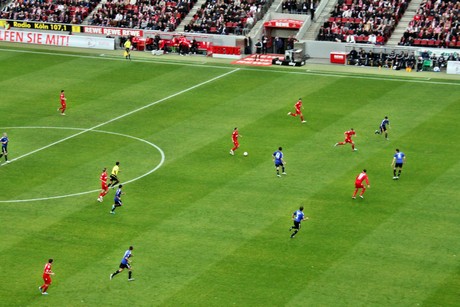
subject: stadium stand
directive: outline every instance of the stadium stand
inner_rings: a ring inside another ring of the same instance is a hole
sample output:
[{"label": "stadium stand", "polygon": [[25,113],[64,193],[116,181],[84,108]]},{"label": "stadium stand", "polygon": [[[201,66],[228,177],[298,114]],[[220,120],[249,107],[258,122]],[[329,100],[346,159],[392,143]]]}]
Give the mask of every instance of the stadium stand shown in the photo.
[{"label": "stadium stand", "polygon": [[207,0],[195,14],[189,24],[184,27],[185,32],[205,33],[220,34],[224,35],[231,34],[243,35],[247,34],[254,24],[263,17],[264,14],[267,10],[270,2],[263,0],[255,0],[254,2],[237,0],[221,0],[217,1],[211,0]]},{"label": "stadium stand", "polygon": [[72,24],[81,24],[88,15],[98,4],[100,0],[59,0],[33,1],[15,0],[4,7],[1,12],[1,18],[6,19],[26,21],[31,21],[50,22]]},{"label": "stadium stand", "polygon": [[339,0],[337,4],[334,8],[329,19],[323,25],[318,33],[317,40],[343,42],[347,42],[366,43],[380,45],[384,45],[390,36],[407,8],[408,2],[405,0]]},{"label": "stadium stand", "polygon": [[442,1],[423,0],[413,19],[409,23],[406,30],[400,40],[399,45],[408,46],[423,46],[432,48],[436,47],[445,48],[460,48],[460,0]]},{"label": "stadium stand", "polygon": [[108,26],[128,28],[168,31],[174,31],[182,19],[185,17],[196,2],[195,0],[177,1],[172,0],[168,1],[160,0],[133,0],[129,2],[113,0],[109,0],[98,7],[90,17],[88,23],[92,25],[101,26]]}]

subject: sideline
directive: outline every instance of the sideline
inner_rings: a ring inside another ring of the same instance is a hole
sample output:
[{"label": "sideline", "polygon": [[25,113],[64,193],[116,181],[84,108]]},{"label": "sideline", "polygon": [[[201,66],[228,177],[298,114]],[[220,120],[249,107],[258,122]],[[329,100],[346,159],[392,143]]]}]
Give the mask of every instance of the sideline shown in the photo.
[{"label": "sideline", "polygon": [[[460,86],[460,78],[455,75],[451,75],[421,72],[408,76],[400,75],[401,71],[397,75],[392,71],[383,70],[379,71],[375,68],[367,67],[349,67],[345,65],[319,64],[312,61],[307,61],[305,66],[297,68],[283,68],[270,66],[264,69],[256,67],[242,67],[237,69],[244,71],[257,71],[262,72],[319,76],[327,76],[341,78],[348,78],[377,80],[398,82],[419,83],[435,84]],[[148,57],[148,54],[139,54],[139,58],[134,58],[132,62],[169,65],[175,65],[204,68],[228,69],[232,69],[233,65],[220,59],[202,60],[190,57],[188,61],[184,57],[175,59],[176,55],[164,55],[164,59]],[[112,53],[101,53],[97,55],[93,53],[97,50],[90,50],[93,54],[86,54],[79,50],[73,53],[69,53],[61,51],[63,47],[57,47],[56,52],[51,52],[52,49],[48,48],[41,51],[24,49],[32,46],[28,46],[23,49],[5,48],[0,48],[0,51],[21,53],[40,54],[56,56],[94,59],[114,61],[126,61],[125,59]],[[192,59],[196,59],[196,63],[193,63]],[[324,67],[328,69],[319,69]]]}]

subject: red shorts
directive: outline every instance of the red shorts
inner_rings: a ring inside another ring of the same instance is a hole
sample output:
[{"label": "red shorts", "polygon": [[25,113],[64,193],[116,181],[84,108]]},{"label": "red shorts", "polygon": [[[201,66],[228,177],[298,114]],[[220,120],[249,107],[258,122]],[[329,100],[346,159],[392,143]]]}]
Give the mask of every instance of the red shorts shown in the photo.
[{"label": "red shorts", "polygon": [[353,143],[352,139],[345,139],[344,142],[347,143]]},{"label": "red shorts", "polygon": [[296,112],[294,113],[301,115],[299,114],[303,114],[302,113],[300,109],[296,109]]},{"label": "red shorts", "polygon": [[239,147],[239,145],[238,141],[233,141],[233,143],[235,147]]},{"label": "red shorts", "polygon": [[363,184],[361,183],[355,182],[355,188],[365,188]]},{"label": "red shorts", "polygon": [[48,274],[44,274],[46,275],[43,275],[43,279],[45,284],[49,284],[47,285],[51,284],[52,280],[51,282],[51,278]]},{"label": "red shorts", "polygon": [[66,107],[66,103],[61,101],[61,106],[65,108]]},{"label": "red shorts", "polygon": [[101,186],[101,189],[104,190],[108,190],[108,185],[105,183],[104,182]]}]

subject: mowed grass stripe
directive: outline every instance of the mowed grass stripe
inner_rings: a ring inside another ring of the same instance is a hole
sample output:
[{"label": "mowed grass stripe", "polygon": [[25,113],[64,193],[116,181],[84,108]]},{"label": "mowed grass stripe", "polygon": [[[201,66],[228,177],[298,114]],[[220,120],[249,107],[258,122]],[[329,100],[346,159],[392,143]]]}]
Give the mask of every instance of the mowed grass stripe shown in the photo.
[{"label": "mowed grass stripe", "polygon": [[[391,157],[392,153],[390,153],[389,157],[390,155],[389,161],[391,161]],[[387,178],[387,179],[391,177],[389,175],[385,177]],[[350,179],[350,182],[352,182],[352,181],[354,177]],[[242,182],[243,187],[245,183],[246,182]],[[220,193],[226,195],[228,194],[225,193]],[[241,194],[241,192],[240,190],[238,194]],[[388,171],[389,174],[391,171]],[[258,225],[261,223],[257,223]],[[245,257],[240,257],[243,258]]]},{"label": "mowed grass stripe", "polygon": [[[313,242],[308,241],[308,230],[304,228],[296,241],[297,245],[289,245],[287,229],[291,222],[289,216],[293,209],[292,204],[309,188],[313,191],[305,197],[316,206],[330,206],[328,198],[321,197],[316,186],[302,188],[301,175],[294,183],[292,179],[302,164],[302,159],[321,157],[320,144],[312,147],[307,144],[317,127],[301,126],[297,119],[286,117],[302,88],[302,78],[295,78],[295,87],[279,91],[263,88],[263,92],[271,94],[268,105],[263,105],[264,95],[249,99],[236,110],[221,108],[219,104],[202,101],[189,101],[217,109],[203,112],[205,120],[193,113],[207,108],[186,105],[184,115],[166,112],[162,121],[150,108],[142,118],[139,113],[132,117],[137,125],[127,118],[110,128],[130,130],[156,142],[164,128],[168,126],[170,139],[163,144],[169,149],[180,149],[183,154],[154,176],[145,179],[142,183],[127,186],[126,205],[115,218],[107,222],[109,201],[100,206],[87,204],[88,199],[80,197],[71,202],[64,201],[67,206],[80,201],[86,206],[47,229],[52,237],[64,242],[52,242],[46,248],[55,251],[60,262],[60,275],[53,286],[53,294],[46,302],[27,292],[30,287],[24,284],[21,296],[39,304],[57,304],[64,301],[69,305],[110,303],[123,304],[128,296],[136,305],[185,303],[215,305],[237,302],[243,305],[286,302],[302,289],[291,282],[295,264],[313,261],[319,275],[329,265],[321,260],[326,251],[331,253],[330,259],[340,259],[340,253],[334,254],[334,249],[316,250],[303,242],[321,248],[321,239],[327,240],[338,232],[332,225],[344,211],[331,210],[331,223],[321,224],[323,237]],[[139,283],[126,284],[126,274],[109,284],[107,272],[112,272],[117,265],[122,252],[127,248],[126,241],[136,245],[135,268]],[[270,186],[275,179],[270,155],[280,142],[287,145],[289,177],[280,185]],[[250,156],[246,159],[240,156],[230,157],[227,153],[230,143],[228,130],[233,128],[232,119],[243,119],[243,125],[238,124],[244,136],[242,143],[250,148]],[[343,247],[345,251],[363,236],[358,230],[375,227],[373,220],[367,220],[368,225],[347,228],[345,234],[354,237],[341,246],[338,237],[335,251]],[[98,259],[96,265],[88,265],[84,250],[69,255],[76,242],[91,247],[91,259]],[[36,253],[18,247],[21,253],[37,260],[41,269],[43,262],[43,247],[37,247]],[[225,110],[219,132],[213,129],[217,121],[213,115],[218,109]],[[358,114],[370,108],[370,103],[362,109],[353,105],[353,110],[339,114],[338,118],[354,112]],[[131,160],[142,159],[142,154],[137,152],[121,152]],[[55,202],[55,207],[44,203],[44,208],[56,211],[64,208],[64,202]],[[258,112],[254,105],[255,100],[264,109],[257,121],[250,121]],[[49,237],[45,231],[29,238],[44,242]],[[28,273],[36,269],[31,266],[18,266],[13,268]],[[178,134],[184,135],[186,149],[180,148]],[[313,176],[321,168],[317,166],[304,176]],[[212,88],[226,93],[230,85]],[[20,280],[28,280],[28,274],[18,273]],[[199,128],[210,130],[211,136],[196,128],[195,121]],[[259,226],[255,213],[259,213],[262,221]],[[83,227],[82,233],[74,236],[74,231]],[[311,82],[305,90],[309,92],[315,83]],[[309,150],[309,154],[302,156],[304,146]],[[335,122],[327,117],[327,127]],[[32,262],[24,257],[19,257],[21,262]],[[222,217],[222,223],[214,222],[216,217]],[[284,97],[289,108],[284,112]],[[368,212],[358,217],[373,216]],[[255,83],[254,94],[260,85]],[[319,119],[325,113],[317,112]],[[311,250],[307,259],[305,250]],[[12,291],[22,288],[18,284]],[[338,157],[345,153],[336,151]],[[212,97],[219,98],[212,90]],[[321,128],[322,134],[329,129]],[[288,79],[280,85],[289,84]],[[227,102],[229,107],[236,102]],[[172,103],[161,106],[176,106]],[[329,82],[334,78],[323,78]],[[227,124],[224,117],[230,118]]]},{"label": "mowed grass stripe", "polygon": [[[459,227],[457,222],[460,217],[455,208],[457,202],[451,200],[452,192],[447,183],[453,181],[458,175],[460,164],[457,163],[433,182],[425,187],[411,199],[405,200],[402,204],[396,197],[393,202],[389,201],[388,206],[400,206],[399,210],[380,226],[369,234],[319,278],[308,283],[303,291],[293,298],[290,303],[329,305],[334,303],[334,298],[341,297],[343,305],[359,305],[362,300],[370,304],[402,306],[424,304],[424,299],[437,289],[435,285],[441,286],[446,278],[458,269],[458,261],[455,255],[459,250],[458,238]],[[448,293],[453,294],[456,288],[455,284],[450,284]],[[457,301],[445,301],[447,306],[454,306]],[[364,282],[368,286],[365,290],[359,285]]]},{"label": "mowed grass stripe", "polygon": [[195,179],[196,179],[196,178],[195,177]]},{"label": "mowed grass stripe", "polygon": [[[261,221],[257,220],[254,224],[252,218],[246,218],[247,223],[254,225],[240,225],[243,220],[241,215],[249,217],[256,216],[258,208],[261,208],[257,204],[262,201],[259,199],[246,199],[241,195],[247,190],[252,193],[259,191],[253,188],[248,188],[249,182],[239,177],[231,188],[227,188],[213,192],[211,196],[215,200],[209,202],[214,210],[218,210],[225,206],[225,221],[228,215],[233,223],[239,224],[243,231],[249,231],[251,226],[256,229],[257,232],[261,231],[264,228],[263,225],[270,220],[264,221],[262,216],[259,212],[259,217]],[[264,166],[259,167],[264,169],[264,174],[270,173],[269,180],[278,187],[278,179],[274,175],[270,156],[272,152],[270,148],[270,151],[265,153],[265,156],[267,163],[264,162]],[[277,201],[273,199],[272,193],[273,189],[272,185],[265,187],[264,191],[260,193],[260,196],[266,195],[262,202],[263,203],[272,203]],[[273,125],[278,129],[287,125],[291,125],[292,123],[289,119],[283,116],[281,120]],[[208,170],[204,173],[201,174],[200,169],[206,169],[203,165],[203,168],[198,167],[196,171],[200,172],[196,175],[193,176],[196,180],[196,176],[200,176],[200,174],[204,177],[213,178],[213,175],[209,172],[213,170]],[[192,221],[194,224],[195,218],[200,214],[193,214],[192,209],[191,207],[187,212],[187,219]],[[251,178],[252,182],[258,182],[261,176],[264,176],[264,180],[267,179],[265,175],[261,175],[260,168],[253,172],[259,174],[253,178]],[[229,201],[231,203],[224,203],[218,200],[226,196],[227,196],[231,199],[232,196],[237,198],[234,203]],[[240,171],[240,167],[238,165],[245,162],[244,160],[236,164],[232,164],[234,168],[234,172],[237,173]],[[272,210],[262,211],[268,215],[272,216],[273,212]],[[218,227],[222,227],[222,219],[220,219],[220,223],[213,226]],[[182,225],[183,223],[178,219],[176,219],[177,224]],[[214,215],[212,212],[208,215],[213,217],[217,213],[216,211]],[[302,129],[301,125],[296,125],[297,129]],[[188,234],[190,232],[186,226],[185,232]],[[170,298],[175,302],[176,295]],[[246,210],[250,210],[250,212],[244,212],[243,208],[246,208]],[[221,165],[217,167],[218,170],[222,170]],[[291,201],[288,199],[283,199],[288,203]],[[193,211],[198,210],[197,207],[193,207]],[[183,225],[178,231],[182,232]],[[179,286],[178,281],[173,284]],[[205,205],[200,203],[200,204],[199,208]],[[186,283],[187,279],[186,278],[182,278]],[[283,214],[286,214],[286,208],[284,210]],[[285,123],[284,125],[280,124],[281,121]],[[227,157],[233,159],[238,157]],[[215,148],[211,144],[210,148]],[[253,154],[250,158],[257,155]],[[240,156],[239,159],[245,159]],[[215,161],[214,159],[210,159],[211,161]],[[238,213],[238,215],[232,214],[234,213]],[[210,274],[208,272],[203,275]],[[171,228],[169,227],[161,227],[164,228]],[[187,162],[183,164],[188,165]],[[279,195],[283,198],[286,197]],[[205,160],[204,163],[209,160]],[[213,167],[216,167],[215,163]],[[287,209],[290,212],[291,209]],[[224,239],[227,240],[226,236]],[[212,267],[214,270],[215,266]],[[291,181],[289,184],[293,183]],[[206,186],[205,184],[202,186]],[[255,203],[253,206],[253,202]],[[241,205],[243,205],[242,209]],[[163,265],[167,265],[166,263]]]},{"label": "mowed grass stripe", "polygon": [[25,245],[27,245],[26,243]]}]

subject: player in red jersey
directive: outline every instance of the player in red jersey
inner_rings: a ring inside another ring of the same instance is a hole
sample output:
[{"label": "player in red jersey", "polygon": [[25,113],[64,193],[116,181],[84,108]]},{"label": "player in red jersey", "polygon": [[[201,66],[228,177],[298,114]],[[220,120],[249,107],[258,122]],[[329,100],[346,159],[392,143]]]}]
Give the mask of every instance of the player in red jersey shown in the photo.
[{"label": "player in red jersey", "polygon": [[294,107],[295,107],[295,113],[289,112],[288,111],[288,115],[295,117],[300,116],[301,123],[306,123],[306,121],[304,119],[303,115],[301,111],[301,109],[303,109],[302,103],[302,99],[300,97],[299,99],[296,103]]},{"label": "player in red jersey", "polygon": [[54,272],[52,272],[51,268],[53,261],[53,259],[49,259],[47,264],[45,265],[43,274],[44,284],[38,288],[42,295],[47,295],[48,293],[46,292],[52,281],[51,280],[51,275],[54,275]]},{"label": "player in red jersey", "polygon": [[230,150],[230,154],[233,155],[234,155],[234,151],[238,149],[239,147],[238,137],[242,137],[242,135],[239,135],[238,129],[239,128],[235,127],[233,132],[232,135],[232,141],[234,145],[234,147]]},{"label": "player in red jersey", "polygon": [[107,182],[108,176],[106,170],[106,168],[104,168],[101,175],[100,174],[101,187],[101,191],[97,200],[97,201],[101,202],[103,201],[103,197],[108,193],[109,189]]},{"label": "player in red jersey", "polygon": [[65,95],[64,90],[61,90],[60,97],[60,99],[61,107],[57,110],[61,112],[61,115],[65,115],[66,105],[66,99]]},{"label": "player in red jersey", "polygon": [[350,143],[352,147],[352,151],[356,151],[355,145],[351,138],[352,138],[353,135],[356,135],[356,133],[352,127],[350,130],[344,132],[345,138],[345,139],[343,142],[339,142],[334,145],[335,146],[342,145],[346,145],[344,144]]},{"label": "player in red jersey", "polygon": [[369,188],[370,188],[369,180],[366,171],[366,169],[362,169],[364,170],[356,177],[355,182],[355,190],[353,194],[352,199],[355,199],[358,191],[359,189],[363,189],[362,190],[359,196],[360,198],[364,198],[363,195],[364,194],[366,189],[365,185],[363,185],[363,181],[365,181],[368,189]]}]

